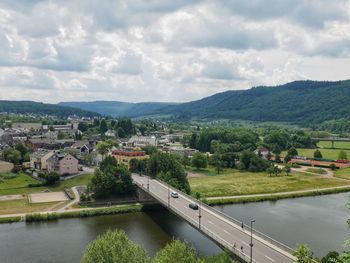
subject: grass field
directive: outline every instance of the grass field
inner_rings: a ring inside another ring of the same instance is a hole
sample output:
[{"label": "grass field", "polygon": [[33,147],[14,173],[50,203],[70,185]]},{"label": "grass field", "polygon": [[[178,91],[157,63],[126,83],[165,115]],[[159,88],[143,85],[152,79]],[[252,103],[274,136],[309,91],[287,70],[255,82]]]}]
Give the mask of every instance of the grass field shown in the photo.
[{"label": "grass field", "polygon": [[[337,158],[338,160],[339,151],[340,153],[341,149],[326,149],[320,148],[317,150],[320,150],[322,154],[323,158],[336,160]],[[311,158],[313,158],[313,155],[316,149],[312,149],[298,148],[297,150],[299,155]],[[350,150],[344,150],[347,154],[348,158],[350,158]],[[286,155],[286,151],[284,151],[283,153],[282,151],[282,156],[284,156]]]},{"label": "grass field", "polygon": [[193,192],[200,192],[203,196],[208,197],[222,196],[245,195],[253,194],[272,193],[322,188],[346,185],[346,183],[332,179],[321,178],[316,175],[297,173],[293,173],[289,176],[268,177],[266,173],[260,173],[242,172],[232,169],[227,169],[223,174],[212,176],[208,176],[204,175],[200,177],[195,177],[189,178],[191,188]]},{"label": "grass field", "polygon": [[334,176],[339,178],[348,179],[350,180],[350,167],[348,167],[348,168],[336,170],[334,174]]},{"label": "grass field", "polygon": [[[337,149],[349,149],[350,151],[350,142],[335,142],[334,144],[334,148]],[[331,148],[332,145],[331,142],[328,142],[322,141],[318,143],[317,146],[321,148]]]},{"label": "grass field", "polygon": [[22,200],[6,201],[1,201],[0,204],[0,215],[7,214],[23,213],[34,212],[43,211],[58,204],[58,202],[42,203],[34,204],[30,204],[27,199],[28,198],[26,198]]},{"label": "grass field", "polygon": [[81,175],[68,180],[62,181],[57,185],[52,186],[34,187],[28,187],[28,183],[36,183],[41,182],[23,173],[19,173],[15,178],[9,179],[3,179],[0,183],[0,195],[26,194],[36,192],[41,192],[45,190],[56,191],[63,190],[64,187],[70,188],[70,187],[78,185],[87,185],[90,181],[93,175],[87,174]]},{"label": "grass field", "polygon": [[24,173],[19,173],[18,175],[8,174],[1,176],[0,185],[0,195],[10,195],[19,194],[24,195],[24,200],[4,201],[0,201],[0,214],[24,213],[31,212],[36,212],[44,210],[54,206],[60,202],[43,203],[37,204],[30,204],[27,199],[27,194],[37,192],[41,192],[45,190],[56,191],[63,190],[64,187],[70,188],[77,185],[87,185],[90,181],[93,175],[91,174],[84,174],[68,180],[62,181],[57,185],[53,186],[32,187],[28,187],[28,184],[33,183],[38,183],[39,181],[31,177]]},{"label": "grass field", "polygon": [[327,174],[327,171],[321,168],[309,168],[305,170],[308,172],[320,174]]}]

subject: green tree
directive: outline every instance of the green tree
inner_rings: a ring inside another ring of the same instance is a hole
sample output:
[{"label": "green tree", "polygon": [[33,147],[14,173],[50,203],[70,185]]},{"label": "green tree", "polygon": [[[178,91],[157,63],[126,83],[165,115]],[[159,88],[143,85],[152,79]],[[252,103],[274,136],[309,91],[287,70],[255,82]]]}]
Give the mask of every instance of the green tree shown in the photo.
[{"label": "green tree", "polygon": [[58,182],[60,178],[59,179],[59,175],[55,172],[51,172],[49,173],[44,175],[43,177],[45,181],[45,184],[48,185],[53,185],[57,182]]},{"label": "green tree", "polygon": [[18,143],[15,145],[15,149],[21,153],[21,158],[20,163],[27,161],[31,160],[30,159],[30,151],[28,147],[27,147],[22,143]]},{"label": "green tree", "polygon": [[108,127],[107,123],[105,119],[102,119],[100,123],[99,129],[101,134],[103,135],[107,132],[108,128]]},{"label": "green tree", "polygon": [[210,157],[211,160],[210,161],[211,163],[215,168],[217,172],[217,174],[221,174],[219,173],[222,172],[224,168],[224,161],[222,160],[222,156],[219,154],[216,153],[214,154]]},{"label": "green tree", "polygon": [[198,256],[196,250],[187,243],[186,242],[182,242],[178,240],[173,240],[172,242],[166,245],[163,249],[158,252],[152,261],[152,263],[171,263],[175,262],[180,263],[197,263],[202,262],[200,258]]},{"label": "green tree", "polygon": [[110,140],[106,140],[108,141],[99,142],[96,146],[97,151],[103,156],[104,159],[105,156],[114,145],[113,144]]},{"label": "green tree", "polygon": [[95,262],[104,263],[147,263],[149,260],[146,251],[141,247],[135,244],[127,238],[127,236],[124,231],[118,230],[113,231],[109,230],[107,232],[100,236],[95,240],[87,246],[82,259],[82,263],[97,263]]},{"label": "green tree", "polygon": [[66,137],[65,133],[59,130],[58,133],[57,138],[60,140],[67,138]]},{"label": "green tree", "polygon": [[21,154],[21,152],[17,150],[12,148],[9,148],[4,150],[3,155],[5,161],[13,163],[15,165],[21,164],[20,163],[22,157]]},{"label": "green tree", "polygon": [[340,262],[338,261],[337,260],[339,256],[339,253],[335,251],[330,251],[326,256],[321,259],[321,263],[329,263],[334,262],[332,263]]},{"label": "green tree", "polygon": [[317,149],[316,151],[315,149],[314,155],[313,153],[314,158],[323,158],[321,151]]},{"label": "green tree", "polygon": [[192,155],[192,157],[191,162],[192,166],[196,167],[198,169],[202,168],[206,168],[207,166],[207,158],[205,154],[198,152],[197,152]]},{"label": "green tree", "polygon": [[298,259],[294,262],[297,263],[313,263],[313,257],[312,259],[313,253],[309,247],[305,244],[301,244],[293,253],[293,255]]},{"label": "green tree", "polygon": [[288,155],[291,156],[297,156],[298,154],[298,152],[295,147],[291,147],[288,151]]},{"label": "green tree", "polygon": [[341,150],[338,155],[338,159],[341,160],[347,160],[348,159],[347,154],[344,150]]}]

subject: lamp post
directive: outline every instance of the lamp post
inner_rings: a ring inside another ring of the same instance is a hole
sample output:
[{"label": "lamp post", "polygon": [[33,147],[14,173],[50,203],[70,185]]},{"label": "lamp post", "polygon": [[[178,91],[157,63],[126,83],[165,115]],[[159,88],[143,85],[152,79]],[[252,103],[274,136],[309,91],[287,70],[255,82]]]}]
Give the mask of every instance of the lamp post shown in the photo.
[{"label": "lamp post", "polygon": [[250,225],[251,234],[250,249],[250,263],[254,262],[253,261],[253,223],[257,220],[251,220]]},{"label": "lamp post", "polygon": [[147,190],[149,193],[149,175],[147,178]]},{"label": "lamp post", "polygon": [[199,199],[199,212],[198,216],[199,224],[199,229],[201,229],[201,216],[202,218],[201,211],[201,199]]},{"label": "lamp post", "polygon": [[170,207],[170,188],[168,185],[168,207]]}]

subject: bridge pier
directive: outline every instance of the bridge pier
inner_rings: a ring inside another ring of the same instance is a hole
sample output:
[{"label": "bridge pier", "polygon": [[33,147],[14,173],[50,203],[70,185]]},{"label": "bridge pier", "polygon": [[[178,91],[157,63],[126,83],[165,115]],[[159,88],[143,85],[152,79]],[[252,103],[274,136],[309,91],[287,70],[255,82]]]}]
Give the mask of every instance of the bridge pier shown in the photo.
[{"label": "bridge pier", "polygon": [[143,203],[157,203],[159,202],[155,199],[145,191],[142,189],[138,187],[137,186],[136,195],[138,202]]}]

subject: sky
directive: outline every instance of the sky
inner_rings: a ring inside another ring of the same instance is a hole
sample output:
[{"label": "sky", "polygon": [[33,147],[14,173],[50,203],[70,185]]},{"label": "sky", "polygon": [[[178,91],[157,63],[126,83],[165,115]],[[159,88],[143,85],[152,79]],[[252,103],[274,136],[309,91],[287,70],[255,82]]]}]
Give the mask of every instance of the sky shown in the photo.
[{"label": "sky", "polygon": [[152,101],[181,102],[194,100],[227,90],[247,89],[253,86],[281,84],[295,80],[307,79],[318,80],[333,80],[350,79],[350,1],[340,0],[212,0],[147,0],[143,1],[131,0],[57,0],[53,1],[29,0],[0,0],[0,99],[13,100],[30,100],[54,103],[65,101],[115,100],[133,102]]}]

